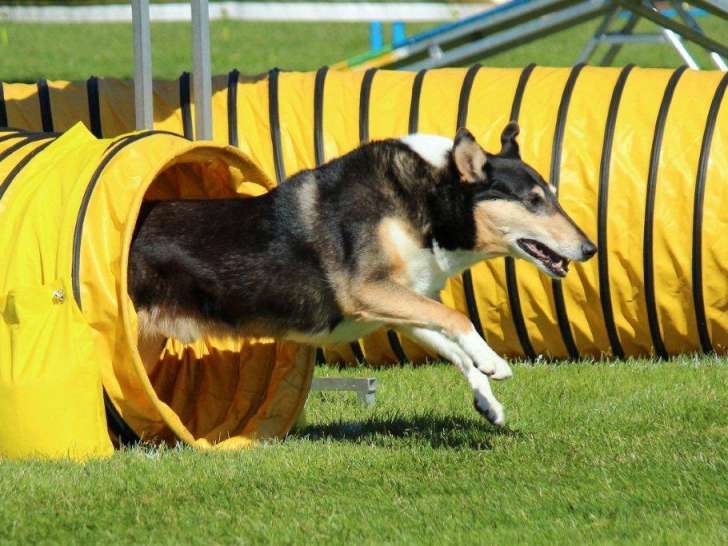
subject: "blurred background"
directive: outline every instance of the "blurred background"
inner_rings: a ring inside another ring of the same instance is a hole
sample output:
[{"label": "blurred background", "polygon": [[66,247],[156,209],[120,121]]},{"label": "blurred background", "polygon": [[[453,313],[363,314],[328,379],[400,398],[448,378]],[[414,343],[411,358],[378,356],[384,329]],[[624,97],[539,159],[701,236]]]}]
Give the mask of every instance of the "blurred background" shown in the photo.
[{"label": "blurred background", "polygon": [[[12,7],[78,6],[82,10],[101,5],[124,4],[122,0],[45,0],[24,1],[0,0],[0,81],[34,81],[40,78],[57,79],[85,79],[91,75],[131,79],[133,74],[132,25],[126,22],[50,22],[19,22],[8,15]],[[387,46],[393,39],[393,23],[387,22],[373,26],[369,20],[341,22],[333,21],[249,20],[243,21],[222,18],[211,22],[212,74],[223,73],[235,68],[246,74],[254,74],[276,67],[293,70],[312,70],[324,65],[330,65],[370,51],[372,47]],[[574,64],[597,27],[601,17],[516,48],[488,57],[482,63],[492,66],[523,66],[531,62],[551,66],[568,66]],[[155,78],[174,78],[191,67],[190,24],[183,22],[152,22],[153,73]],[[631,44],[622,48],[611,64],[622,65],[631,62],[642,66],[671,67],[682,64],[681,58],[669,44]],[[489,8],[494,4],[458,1],[456,5],[443,2],[428,2],[435,6],[449,5],[453,7],[441,20],[403,21],[394,30],[395,40],[456,20],[464,14]],[[696,18],[707,34],[721,38],[728,30],[728,22],[714,15],[698,13]],[[686,42],[686,46],[701,66],[711,67],[706,52]],[[265,18],[290,19],[290,13],[275,9],[276,1],[271,1]],[[634,31],[651,33],[657,27],[642,20]],[[153,0],[151,4],[173,4],[165,0]],[[329,13],[320,18],[329,19],[333,16]],[[316,17],[312,11],[305,18]],[[413,18],[422,18],[413,11]]]}]

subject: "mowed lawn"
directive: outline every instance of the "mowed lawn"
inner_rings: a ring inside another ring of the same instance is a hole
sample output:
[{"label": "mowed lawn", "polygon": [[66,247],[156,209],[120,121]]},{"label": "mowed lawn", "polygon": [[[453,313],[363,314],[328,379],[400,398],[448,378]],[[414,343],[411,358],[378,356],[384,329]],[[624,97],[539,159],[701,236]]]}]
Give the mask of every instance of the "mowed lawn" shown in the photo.
[{"label": "mowed lawn", "polygon": [[[122,24],[90,25],[18,24],[0,23],[0,81],[34,81],[40,78],[55,79],[84,79],[92,75],[127,78],[133,74],[132,40],[131,25]],[[314,23],[274,23],[218,21],[211,24],[212,73],[225,73],[235,67],[245,74],[254,74],[276,67],[295,70],[312,70],[368,50],[368,24]],[[531,62],[553,66],[569,66],[575,63],[583,47],[591,36],[598,22],[594,21],[483,60],[485,64],[493,66],[524,66]],[[155,78],[174,78],[191,67],[191,38],[189,25],[174,23],[152,24],[153,65]],[[673,67],[683,62],[672,48],[664,45],[626,45],[614,61],[617,66],[632,62],[642,66]],[[711,16],[699,17],[699,23],[714,37],[721,38],[725,31],[726,22]],[[704,68],[712,66],[700,48],[688,45]],[[428,28],[433,25],[411,24],[407,26],[409,33]],[[655,30],[650,24],[642,24],[637,28],[641,32]]]},{"label": "mowed lawn", "polygon": [[287,543],[350,544],[727,544],[728,534],[728,362],[708,357],[700,359],[684,358],[666,364],[647,361],[516,366],[514,379],[494,386],[508,411],[509,427],[498,431],[479,419],[463,380],[455,369],[442,365],[376,370],[361,368],[345,372],[321,367],[317,374],[375,376],[381,381],[376,407],[367,410],[349,393],[314,393],[306,406],[307,425],[286,440],[243,452],[204,454],[185,448],[162,450],[140,448],[119,452],[110,460],[88,463],[0,462],[0,542],[71,544],[109,543],[176,544]]},{"label": "mowed lawn", "polygon": [[[318,375],[376,376],[380,383],[377,405],[371,409],[360,406],[351,393],[313,393],[306,407],[306,424],[286,440],[243,452],[204,454],[188,449],[137,448],[116,453],[112,459],[84,464],[0,461],[0,544],[82,544],[379,543],[402,544],[728,544],[728,360],[712,357],[684,357],[668,363],[649,361],[516,365],[514,380],[493,385],[507,412],[509,428],[497,430],[482,421],[472,408],[471,394],[456,370],[445,365],[383,369],[360,368],[344,371],[319,367]],[[0,25],[0,80],[80,79],[91,75],[129,77],[132,70],[130,29],[122,25]],[[248,74],[273,67],[308,70],[363,51],[367,46],[366,24],[274,24],[219,22],[212,24],[213,68],[217,74],[235,67]],[[486,60],[493,66],[522,66],[530,61],[551,65],[571,65],[594,27],[593,23]],[[153,25],[155,77],[172,78],[190,67],[189,30],[182,24]],[[679,58],[666,46],[629,46],[617,59],[617,64],[633,62],[646,66],[678,66]],[[723,22],[703,17],[700,22],[715,33]]]}]

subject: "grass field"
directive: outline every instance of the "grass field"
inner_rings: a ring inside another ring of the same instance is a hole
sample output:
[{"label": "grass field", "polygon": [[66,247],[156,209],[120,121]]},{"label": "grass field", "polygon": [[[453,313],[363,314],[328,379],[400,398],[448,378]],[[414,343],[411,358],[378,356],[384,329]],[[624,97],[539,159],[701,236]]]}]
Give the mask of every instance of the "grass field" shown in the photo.
[{"label": "grass field", "polygon": [[78,544],[104,543],[183,544],[282,543],[372,544],[724,544],[728,543],[728,364],[725,360],[684,358],[670,363],[639,361],[616,364],[581,364],[516,366],[514,380],[494,386],[508,412],[510,426],[501,432],[482,422],[472,408],[468,389],[456,370],[445,366],[349,371],[318,369],[318,374],[376,375],[381,383],[376,407],[367,410],[347,393],[315,393],[307,405],[307,425],[286,441],[244,452],[201,454],[188,449],[123,451],[107,461],[78,465],[70,463],[0,463],[0,541],[7,544],[33,543]]},{"label": "grass field", "polygon": [[[238,453],[201,454],[188,449],[133,449],[119,452],[110,460],[85,464],[0,461],[0,544],[181,544],[283,543],[496,544],[728,544],[728,360],[685,357],[669,363],[637,361],[606,364],[516,365],[514,380],[493,386],[506,408],[510,427],[499,431],[482,422],[473,409],[468,389],[456,370],[443,365],[375,370],[364,367],[342,372],[319,367],[317,374],[376,376],[380,383],[377,406],[366,410],[349,394],[315,393],[306,406],[307,425],[285,441]],[[46,78],[79,79],[90,75],[128,77],[132,72],[130,29],[125,26],[27,25],[0,25],[0,79],[10,81]],[[236,67],[251,74],[271,68],[312,69],[366,49],[366,25],[280,25],[222,22],[213,23],[213,68],[216,73]],[[571,65],[593,28],[591,24],[489,59],[487,64],[521,66],[532,61],[549,65]],[[155,76],[170,79],[189,67],[189,35],[185,25],[153,25]],[[630,47],[618,57],[617,64],[632,62],[647,66],[676,66],[680,59],[666,47]],[[724,23],[705,17],[700,22],[716,33]]]},{"label": "grass field", "polygon": [[[92,25],[0,24],[0,81],[34,81],[42,77],[50,79],[84,79],[89,76],[130,77],[133,72],[131,27],[122,24]],[[220,21],[212,23],[211,41],[213,73],[223,73],[237,67],[243,73],[254,74],[276,66],[287,69],[310,70],[368,50],[367,24],[309,24],[291,23],[279,24]],[[531,62],[544,65],[567,66],[573,64],[592,33],[596,23],[588,23],[556,35],[489,58],[483,62],[493,66],[523,66]],[[152,25],[154,76],[160,78],[174,78],[191,67],[191,57],[189,25],[168,23]],[[619,65],[631,62],[644,66],[677,66],[682,63],[676,52],[666,45],[633,45],[625,47],[614,62]],[[725,22],[712,17],[701,17],[700,22],[710,34],[718,37]],[[706,67],[711,66],[702,52],[696,51],[697,59]],[[409,32],[414,32],[428,27],[421,25],[408,25]],[[648,31],[651,26],[644,24],[637,30]]]}]

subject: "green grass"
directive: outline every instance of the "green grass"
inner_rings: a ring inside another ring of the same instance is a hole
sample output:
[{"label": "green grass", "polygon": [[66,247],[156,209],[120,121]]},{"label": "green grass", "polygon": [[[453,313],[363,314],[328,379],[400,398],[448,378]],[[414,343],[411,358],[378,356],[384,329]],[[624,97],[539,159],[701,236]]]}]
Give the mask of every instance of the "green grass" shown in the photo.
[{"label": "green grass", "polygon": [[[58,79],[84,79],[91,75],[128,78],[133,74],[131,25],[118,24],[93,25],[13,24],[0,24],[0,81],[33,81],[39,78]],[[368,47],[367,24],[250,23],[227,21],[212,22],[212,56],[214,73],[223,73],[237,67],[243,73],[252,74],[267,70],[275,66],[286,69],[311,70],[366,51]],[[593,31],[596,22],[591,22],[487,59],[484,63],[494,66],[523,66],[531,62],[546,65],[564,66],[573,64]],[[155,78],[174,78],[191,67],[190,25],[168,23],[152,25],[153,61]],[[645,66],[678,66],[681,62],[675,51],[665,45],[625,46],[615,62],[618,66],[630,62]],[[700,22],[711,35],[718,36],[723,22],[714,17],[701,17]],[[407,25],[410,33],[429,27],[425,25]],[[711,66],[699,50],[697,56],[704,67]],[[642,25],[639,30],[650,31],[650,25]]]},{"label": "green grass", "polygon": [[509,415],[509,428],[501,431],[484,424],[473,410],[467,387],[455,369],[441,366],[379,370],[363,368],[346,371],[319,369],[318,374],[375,375],[380,381],[377,406],[366,410],[348,393],[314,393],[306,406],[308,425],[285,441],[243,452],[203,454],[184,448],[167,450],[137,449],[122,451],[109,460],[78,465],[72,463],[6,462],[0,464],[0,542],[11,544],[47,542],[62,544],[119,543],[178,544],[282,543],[499,544],[725,544],[728,540],[728,361],[709,357],[665,363],[642,361],[615,364],[517,365],[514,379],[494,386]]}]

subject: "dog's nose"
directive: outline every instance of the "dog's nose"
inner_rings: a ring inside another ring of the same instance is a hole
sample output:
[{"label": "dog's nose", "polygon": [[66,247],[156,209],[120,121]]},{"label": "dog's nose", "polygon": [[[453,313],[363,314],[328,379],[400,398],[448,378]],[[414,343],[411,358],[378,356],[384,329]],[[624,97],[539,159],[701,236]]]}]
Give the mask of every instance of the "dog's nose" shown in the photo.
[{"label": "dog's nose", "polygon": [[582,243],[581,248],[583,259],[585,261],[589,259],[596,254],[597,248],[595,244],[590,241],[585,241],[587,242]]}]

